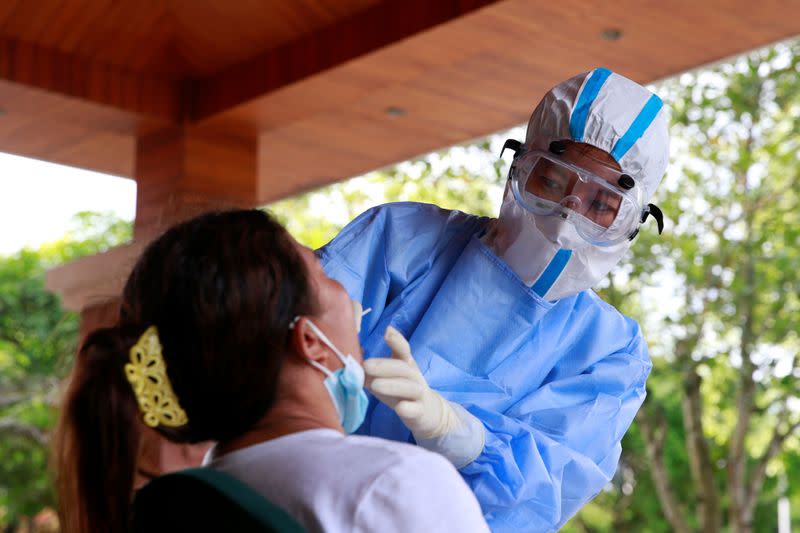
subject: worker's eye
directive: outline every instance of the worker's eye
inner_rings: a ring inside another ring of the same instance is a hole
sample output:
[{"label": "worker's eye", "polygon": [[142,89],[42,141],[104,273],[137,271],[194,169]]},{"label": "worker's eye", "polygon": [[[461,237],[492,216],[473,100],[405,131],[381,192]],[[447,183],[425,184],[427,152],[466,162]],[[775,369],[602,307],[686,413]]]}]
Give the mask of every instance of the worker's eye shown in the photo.
[{"label": "worker's eye", "polygon": [[596,199],[592,202],[591,209],[599,213],[606,213],[614,211],[614,207],[607,203],[601,200]]},{"label": "worker's eye", "polygon": [[560,182],[543,175],[539,177],[539,181],[546,190],[551,191],[561,191],[563,188],[563,184]]}]

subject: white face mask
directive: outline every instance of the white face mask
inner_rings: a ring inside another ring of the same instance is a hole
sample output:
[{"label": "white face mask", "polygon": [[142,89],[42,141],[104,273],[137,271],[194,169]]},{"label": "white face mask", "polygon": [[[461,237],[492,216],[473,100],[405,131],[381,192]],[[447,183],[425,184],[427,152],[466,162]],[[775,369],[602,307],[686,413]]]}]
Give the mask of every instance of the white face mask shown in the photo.
[{"label": "white face mask", "polygon": [[572,224],[556,216],[544,216],[534,215],[518,205],[511,191],[507,186],[497,224],[484,238],[484,242],[528,285],[546,300],[555,300],[574,295],[595,285],[614,268],[630,246],[630,240],[607,247],[595,246],[580,237]]},{"label": "white face mask", "polygon": [[[369,401],[364,389],[365,375],[363,368],[350,354],[345,354],[308,318],[307,324],[321,342],[327,346],[340,360],[343,366],[335,371],[333,371],[316,361],[309,359],[308,363],[322,372],[325,376],[324,385],[339,416],[340,423],[347,434],[354,433],[362,423],[365,417]],[[292,329],[300,317],[295,317],[290,326]],[[360,321],[361,311],[357,315],[357,326]]]}]

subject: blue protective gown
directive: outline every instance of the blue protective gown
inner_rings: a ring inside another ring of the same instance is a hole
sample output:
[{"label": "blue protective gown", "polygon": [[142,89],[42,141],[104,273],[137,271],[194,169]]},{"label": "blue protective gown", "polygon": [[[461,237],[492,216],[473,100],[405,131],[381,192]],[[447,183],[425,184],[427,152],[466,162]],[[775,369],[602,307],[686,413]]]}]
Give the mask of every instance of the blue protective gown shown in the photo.
[{"label": "blue protective gown", "polygon": [[[447,399],[460,404],[484,423],[487,437],[482,455],[459,471],[476,494],[490,527],[496,532],[555,531],[604,487],[614,474],[621,451],[620,441],[645,397],[645,382],[652,365],[637,323],[621,314],[590,290],[552,303],[542,300],[478,239],[490,220],[425,204],[400,203],[380,206],[363,213],[318,253],[325,271],[372,311],[362,322],[361,339],[366,358],[391,354],[382,337],[387,326],[394,325],[409,341],[414,356],[429,385]],[[371,398],[368,415],[359,433],[413,443],[410,432],[391,409]]]}]

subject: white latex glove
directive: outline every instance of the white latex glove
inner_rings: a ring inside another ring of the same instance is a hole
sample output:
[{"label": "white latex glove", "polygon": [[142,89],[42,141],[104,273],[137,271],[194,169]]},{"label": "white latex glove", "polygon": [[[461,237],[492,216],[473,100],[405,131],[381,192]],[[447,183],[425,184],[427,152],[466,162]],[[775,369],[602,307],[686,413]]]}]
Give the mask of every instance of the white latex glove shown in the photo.
[{"label": "white latex glove", "polygon": [[440,437],[449,433],[459,425],[459,420],[450,403],[429,387],[412,356],[409,344],[399,331],[390,326],[385,333],[385,341],[392,351],[392,358],[376,358],[365,360],[364,367],[366,375],[366,387],[382,402],[394,410],[403,422],[411,431],[416,439],[430,439]]}]

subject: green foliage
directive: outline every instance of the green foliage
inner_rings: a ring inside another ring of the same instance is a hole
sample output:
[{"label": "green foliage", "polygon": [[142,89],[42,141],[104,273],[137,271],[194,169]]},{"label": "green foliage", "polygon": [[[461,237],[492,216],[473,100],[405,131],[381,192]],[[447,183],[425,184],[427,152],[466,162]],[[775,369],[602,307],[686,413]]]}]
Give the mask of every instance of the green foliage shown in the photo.
[{"label": "green foliage", "polygon": [[[629,281],[620,289],[612,284],[603,295],[617,300],[623,310],[640,320],[654,355],[660,356],[649,381],[646,411],[667,429],[662,457],[676,498],[691,529],[703,527],[699,499],[710,500],[691,478],[684,422],[687,406],[683,401],[696,377],[701,397],[702,436],[708,447],[703,459],[711,465],[723,523],[731,527],[729,515],[737,512],[730,495],[755,477],[755,521],[760,532],[776,529],[777,478],[797,462],[796,432],[769,459],[766,479],[759,480],[756,473],[770,442],[798,422],[797,391],[800,315],[800,225],[800,154],[800,47],[797,42],[760,50],[717,67],[686,74],[661,86],[659,91],[672,108],[674,156],[671,169],[655,199],[670,219],[664,235],[655,239],[652,233],[641,236],[632,250]],[[654,498],[648,474],[654,465],[646,462],[639,467],[632,507],[641,510]],[[744,480],[730,476],[737,427],[744,429]],[[626,438],[625,458],[634,463],[640,452],[633,440],[639,431],[635,427]],[[797,485],[787,487],[797,500]],[[655,293],[647,287],[669,286]],[[659,519],[650,517],[648,527]]]},{"label": "green foliage", "polygon": [[[423,158],[400,164],[389,169],[378,171],[302,195],[277,202],[266,207],[300,242],[312,248],[318,248],[330,240],[350,221],[368,208],[388,202],[409,201],[432,203],[444,208],[455,209],[474,214],[489,216],[496,214],[508,164],[496,157],[505,138],[494,137],[473,145],[454,147],[444,151],[430,154]],[[522,132],[513,130],[509,135],[518,137]]]},{"label": "green foliage", "polygon": [[0,527],[22,515],[32,515],[54,501],[48,475],[47,433],[55,422],[54,404],[58,392],[59,380],[66,375],[75,349],[78,329],[77,314],[62,311],[58,298],[44,289],[44,277],[47,270],[61,263],[103,251],[131,239],[131,224],[108,214],[96,213],[78,213],[63,239],[34,250],[25,249],[13,255],[0,258],[0,458]]}]

